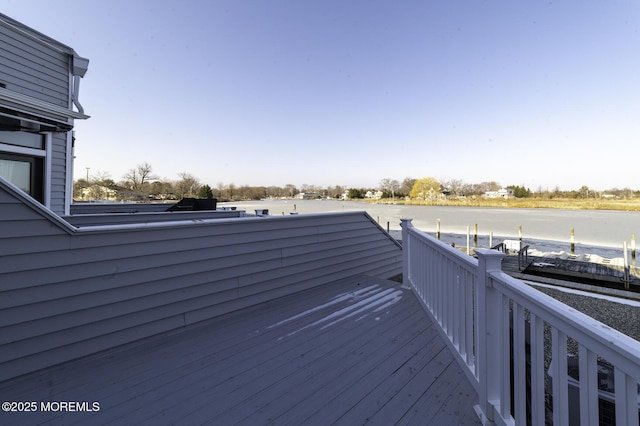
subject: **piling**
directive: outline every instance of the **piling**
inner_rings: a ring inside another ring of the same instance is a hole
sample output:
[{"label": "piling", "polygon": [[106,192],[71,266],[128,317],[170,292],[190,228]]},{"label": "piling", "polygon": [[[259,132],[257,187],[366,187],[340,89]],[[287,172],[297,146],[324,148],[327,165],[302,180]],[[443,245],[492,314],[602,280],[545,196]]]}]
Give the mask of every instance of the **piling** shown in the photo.
[{"label": "piling", "polygon": [[522,226],[520,224],[519,229],[519,241],[522,242],[523,238]]},{"label": "piling", "polygon": [[492,248],[493,246],[493,232],[490,232],[489,237],[489,248]]},{"label": "piling", "polygon": [[466,243],[467,241],[466,247],[466,251],[467,255],[470,255],[470,228],[471,227],[467,226],[467,234]]},{"label": "piling", "polygon": [[575,254],[575,235],[574,228],[571,228],[570,233],[570,248],[571,254]]},{"label": "piling", "polygon": [[477,248],[478,246],[478,225],[476,224],[474,224],[474,248]]},{"label": "piling", "polygon": [[627,245],[627,241],[623,242],[623,247],[624,275],[623,280],[625,289],[629,290],[629,285],[630,281],[629,276],[629,267],[628,260]]},{"label": "piling", "polygon": [[437,239],[440,240],[440,219],[437,219],[437,230],[436,235],[437,233]]},{"label": "piling", "polygon": [[632,233],[631,236],[631,258],[632,266],[636,267],[636,250],[635,237],[635,233]]}]

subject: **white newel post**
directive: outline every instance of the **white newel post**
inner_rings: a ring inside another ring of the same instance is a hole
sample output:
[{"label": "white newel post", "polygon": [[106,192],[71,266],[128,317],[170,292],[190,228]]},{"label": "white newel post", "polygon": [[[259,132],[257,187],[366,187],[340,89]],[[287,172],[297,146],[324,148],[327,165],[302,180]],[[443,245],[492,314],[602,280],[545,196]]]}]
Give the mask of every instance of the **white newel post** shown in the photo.
[{"label": "white newel post", "polygon": [[403,277],[402,275],[403,288],[411,289],[411,283],[409,277],[409,255],[410,251],[409,232],[409,227],[413,227],[412,223],[412,219],[408,218],[401,218],[402,238],[402,263]]},{"label": "white newel post", "polygon": [[478,257],[478,269],[477,273],[479,322],[477,326],[478,338],[477,356],[479,381],[479,413],[482,423],[486,425],[494,424],[497,406],[501,404],[500,399],[501,368],[500,363],[503,342],[501,340],[501,295],[492,285],[488,275],[492,272],[501,271],[501,262],[505,254],[494,250],[482,249],[477,249],[476,253]]}]

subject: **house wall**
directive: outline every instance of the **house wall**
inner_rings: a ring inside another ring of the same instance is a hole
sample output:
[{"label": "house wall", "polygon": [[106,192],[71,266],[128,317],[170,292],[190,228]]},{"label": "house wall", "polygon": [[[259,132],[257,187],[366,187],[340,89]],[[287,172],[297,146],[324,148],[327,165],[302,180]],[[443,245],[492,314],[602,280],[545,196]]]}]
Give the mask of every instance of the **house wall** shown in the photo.
[{"label": "house wall", "polygon": [[66,181],[67,177],[72,178],[71,164],[67,164],[67,154],[66,133],[52,133],[51,164],[51,171],[45,171],[49,176],[51,184],[50,191],[50,201],[49,208],[54,212],[58,214],[64,214],[67,189]]},{"label": "house wall", "polygon": [[[0,105],[3,116],[18,120],[24,119],[32,125],[40,126],[40,131],[47,131],[50,136],[44,171],[45,202],[49,200],[48,207],[57,214],[64,214],[71,197],[68,193],[71,186],[68,180],[72,178],[72,154],[67,142],[69,137],[68,130],[73,127],[73,118],[89,118],[72,110],[72,66],[75,53],[72,49],[0,13],[0,90],[2,94]],[[20,153],[14,148],[6,146],[0,150],[8,154]]]},{"label": "house wall", "polygon": [[73,227],[0,179],[0,353],[0,382],[49,366],[201,321],[241,308],[359,274],[389,278],[401,272],[401,247],[364,212],[347,212],[324,214],[242,218],[135,225],[106,226],[78,229]]},{"label": "house wall", "polygon": [[28,35],[33,33],[33,30],[18,31],[13,27],[6,25],[0,19],[0,38],[2,42],[0,46],[0,82],[5,83],[7,89],[47,102],[63,107],[69,108],[70,82],[70,59],[68,53],[52,45],[41,42]]}]

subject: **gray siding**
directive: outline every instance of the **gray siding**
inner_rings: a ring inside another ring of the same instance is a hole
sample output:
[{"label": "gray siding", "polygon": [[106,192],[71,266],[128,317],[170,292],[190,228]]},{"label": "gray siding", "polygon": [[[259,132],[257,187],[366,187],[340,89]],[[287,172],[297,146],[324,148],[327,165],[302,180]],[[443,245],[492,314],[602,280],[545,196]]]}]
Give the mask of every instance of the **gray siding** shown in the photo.
[{"label": "gray siding", "polygon": [[[169,222],[184,221],[192,220],[191,221],[211,219],[217,219],[241,217],[244,212],[240,211],[189,211],[185,212],[148,212],[131,214],[131,213],[91,214],[64,216],[64,220],[77,227],[109,225],[131,223]],[[169,206],[168,204],[165,209]]]},{"label": "gray siding", "polygon": [[[0,14],[0,83],[6,86],[6,90],[14,92],[67,109],[71,108],[71,66],[74,53],[72,49],[10,18]],[[67,188],[67,174],[71,175],[70,165],[67,165],[67,133],[53,133],[51,150],[50,169],[44,171],[50,182],[50,209],[58,214],[64,214]],[[16,108],[45,118],[64,121],[72,126],[72,121],[65,115],[43,111],[38,107],[18,102],[17,107],[9,102],[9,110]]]},{"label": "gray siding", "polygon": [[70,210],[71,215],[80,215],[114,213],[129,213],[152,212],[164,212],[173,204],[147,203],[92,203],[76,202],[78,203],[71,203]]},{"label": "gray siding", "polygon": [[401,272],[401,248],[364,212],[288,216],[254,217],[140,226],[130,225],[76,229],[0,182],[0,311],[0,381],[48,366],[204,320],[244,307],[264,302],[299,291],[363,273],[387,279]]},{"label": "gray siding", "polygon": [[0,22],[0,61],[3,65],[0,69],[0,82],[5,83],[7,89],[63,107],[69,107],[69,92],[70,58],[69,54],[53,44],[48,45],[35,40],[24,32],[13,29]]},{"label": "gray siding", "polygon": [[52,147],[51,170],[47,173],[50,173],[51,185],[51,200],[50,209],[57,214],[61,215],[65,213],[65,198],[67,189],[66,184],[67,173],[72,173],[67,164],[67,156],[66,133],[53,133],[52,138]]}]

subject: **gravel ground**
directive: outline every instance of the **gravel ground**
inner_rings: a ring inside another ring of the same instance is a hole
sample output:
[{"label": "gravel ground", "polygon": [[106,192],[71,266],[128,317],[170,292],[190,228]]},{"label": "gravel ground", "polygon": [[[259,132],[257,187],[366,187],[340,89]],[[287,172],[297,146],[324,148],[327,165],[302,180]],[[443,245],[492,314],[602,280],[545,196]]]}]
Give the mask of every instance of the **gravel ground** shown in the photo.
[{"label": "gravel ground", "polygon": [[536,287],[536,289],[592,317],[614,329],[635,339],[640,341],[640,307],[610,301],[598,298],[571,293],[544,287]]}]

